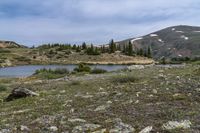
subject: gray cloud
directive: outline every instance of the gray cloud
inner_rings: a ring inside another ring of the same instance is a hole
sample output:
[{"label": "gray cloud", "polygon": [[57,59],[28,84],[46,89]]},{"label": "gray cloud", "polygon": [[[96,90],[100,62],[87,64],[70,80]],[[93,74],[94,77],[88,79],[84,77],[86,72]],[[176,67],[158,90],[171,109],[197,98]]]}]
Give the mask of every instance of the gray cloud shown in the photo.
[{"label": "gray cloud", "polygon": [[109,41],[109,39],[113,38],[117,40],[125,39],[131,37],[143,35],[169,26],[182,24],[191,25],[199,25],[200,19],[199,15],[200,9],[198,6],[200,2],[199,0],[148,0],[71,0],[34,0],[36,1],[28,0],[4,0],[0,2],[0,30],[1,28],[0,38],[6,40],[12,40],[29,45],[52,42],[75,43],[79,43],[83,41],[97,43],[105,43]]}]

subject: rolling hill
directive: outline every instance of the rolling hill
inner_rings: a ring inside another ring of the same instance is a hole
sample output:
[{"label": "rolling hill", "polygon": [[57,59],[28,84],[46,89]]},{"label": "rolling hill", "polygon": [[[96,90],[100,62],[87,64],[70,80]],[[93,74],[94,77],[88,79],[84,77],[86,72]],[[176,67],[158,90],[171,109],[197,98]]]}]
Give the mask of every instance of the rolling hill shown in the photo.
[{"label": "rolling hill", "polygon": [[4,41],[0,40],[0,48],[16,48],[25,47],[23,46],[18,44],[18,43],[11,41]]},{"label": "rolling hill", "polygon": [[192,57],[192,58],[196,57],[200,57],[200,27],[186,26],[181,25],[179,26],[175,26],[166,28],[162,30],[143,36],[136,38],[132,38],[117,42],[121,46],[126,45],[130,40],[133,45],[134,49],[144,49],[150,46],[152,50],[153,58],[158,59],[162,57],[170,58],[179,57]]}]

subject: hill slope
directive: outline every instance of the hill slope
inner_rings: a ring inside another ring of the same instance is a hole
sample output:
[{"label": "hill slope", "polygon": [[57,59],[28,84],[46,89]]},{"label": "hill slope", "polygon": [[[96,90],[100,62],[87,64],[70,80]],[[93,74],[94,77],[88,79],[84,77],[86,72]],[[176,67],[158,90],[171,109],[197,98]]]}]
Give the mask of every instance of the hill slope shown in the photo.
[{"label": "hill slope", "polygon": [[129,40],[130,41],[131,41],[135,49],[146,48],[149,46],[152,48],[153,57],[159,59],[157,58],[166,57],[170,58],[177,57],[200,57],[200,27],[184,26],[173,26],[147,35],[140,37],[136,38],[132,38],[118,42],[121,46],[127,44]]},{"label": "hill slope", "polygon": [[15,42],[11,41],[4,41],[0,40],[0,48],[16,48],[23,47],[25,46],[20,45]]}]

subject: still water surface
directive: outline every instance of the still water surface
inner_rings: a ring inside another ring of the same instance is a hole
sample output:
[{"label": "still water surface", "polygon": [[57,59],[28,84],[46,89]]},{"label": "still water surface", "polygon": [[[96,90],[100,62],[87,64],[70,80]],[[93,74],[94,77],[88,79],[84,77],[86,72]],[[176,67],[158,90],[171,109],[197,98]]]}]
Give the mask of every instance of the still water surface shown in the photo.
[{"label": "still water surface", "polygon": [[[70,71],[73,71],[74,68],[78,66],[76,65],[27,65],[25,66],[20,66],[10,67],[0,68],[0,77],[26,77],[32,75],[36,70],[44,68],[51,69],[62,68],[66,68]],[[100,68],[106,70],[110,72],[110,71],[114,71],[122,69],[127,68],[127,65],[91,65],[89,66],[93,69],[94,68]]]}]

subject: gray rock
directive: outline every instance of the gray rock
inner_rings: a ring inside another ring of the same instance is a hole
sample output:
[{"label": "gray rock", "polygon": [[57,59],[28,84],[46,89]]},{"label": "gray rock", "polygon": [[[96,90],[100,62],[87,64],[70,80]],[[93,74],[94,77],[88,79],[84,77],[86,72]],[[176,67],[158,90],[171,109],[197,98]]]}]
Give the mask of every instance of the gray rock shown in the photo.
[{"label": "gray rock", "polygon": [[149,126],[145,128],[141,131],[138,133],[150,133],[152,131],[153,127],[151,126]]},{"label": "gray rock", "polygon": [[30,89],[24,88],[16,88],[14,89],[13,90],[9,96],[4,100],[6,101],[10,101],[21,98],[30,97],[34,96],[38,96],[40,95],[34,92],[29,90]]},{"label": "gray rock", "polygon": [[2,129],[1,128],[0,133],[11,133],[10,129]]},{"label": "gray rock", "polygon": [[183,120],[179,122],[177,121],[170,121],[164,124],[163,124],[162,128],[165,130],[168,130],[179,129],[177,128],[182,129],[187,129],[191,127],[192,123],[188,120]]},{"label": "gray rock", "polygon": [[59,131],[58,130],[58,128],[56,126],[52,126],[48,129],[53,132]]},{"label": "gray rock", "polygon": [[114,128],[109,131],[111,133],[131,133],[135,132],[135,129],[130,125],[123,123],[121,119],[117,118],[116,120],[115,118],[115,123],[116,123],[114,127]]},{"label": "gray rock", "polygon": [[85,124],[83,125],[77,126],[73,128],[72,133],[84,133],[89,131],[90,132],[96,131],[96,130],[102,126],[95,124]]},{"label": "gray rock", "polygon": [[27,126],[21,125],[20,128],[21,131],[30,131],[30,130]]},{"label": "gray rock", "polygon": [[78,118],[74,118],[76,119],[68,119],[69,122],[74,123],[78,122],[85,123],[86,121],[86,120]]}]

